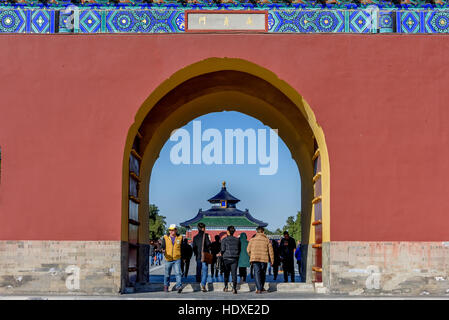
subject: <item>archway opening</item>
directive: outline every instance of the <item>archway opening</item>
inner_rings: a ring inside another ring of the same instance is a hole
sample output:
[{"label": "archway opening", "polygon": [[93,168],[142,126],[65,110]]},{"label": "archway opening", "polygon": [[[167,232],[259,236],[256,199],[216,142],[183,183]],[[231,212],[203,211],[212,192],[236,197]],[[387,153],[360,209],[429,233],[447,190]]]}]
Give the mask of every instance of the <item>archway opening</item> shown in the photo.
[{"label": "archway opening", "polygon": [[[158,241],[162,235],[161,220],[165,218],[166,226],[176,224],[179,232],[191,243],[197,232],[197,224],[203,222],[212,243],[217,235],[222,240],[226,235],[226,228],[231,225],[236,228],[234,236],[239,237],[243,232],[248,240],[255,235],[257,226],[263,226],[268,237],[278,247],[284,228],[289,231],[294,243],[301,239],[300,225],[301,197],[301,181],[298,167],[285,143],[269,128],[257,119],[235,111],[210,113],[195,119],[175,132],[165,144],[152,170],[150,182],[149,195],[151,217],[155,216],[154,211],[158,209],[161,215],[150,220],[150,240]],[[268,267],[268,282],[282,281],[285,274],[279,263]],[[158,263],[150,263],[150,283],[162,283],[164,270]],[[185,283],[195,282],[196,259],[194,255],[190,261],[189,276],[182,278]],[[209,282],[223,282],[223,275],[211,264]],[[304,280],[298,273],[299,266],[294,262],[295,282]],[[280,267],[281,271],[279,278],[274,277]],[[214,253],[218,247],[218,242],[212,246]],[[229,199],[221,201],[215,196]],[[242,268],[239,273],[244,274],[246,269]],[[191,248],[185,248],[187,252],[191,252]],[[246,279],[252,282],[252,277]],[[194,148],[198,154],[194,155]]]},{"label": "archway opening", "polygon": [[173,130],[204,114],[225,111],[237,111],[258,119],[271,128],[277,128],[280,138],[284,141],[297,165],[301,176],[301,196],[302,226],[303,231],[301,241],[306,250],[305,269],[307,281],[321,281],[327,277],[325,258],[323,262],[322,245],[329,241],[329,167],[327,151],[322,130],[317,124],[310,108],[296,91],[267,70],[249,62],[237,59],[217,59],[213,58],[197,63],[178,72],[156,89],[145,102],[137,114],[134,125],[130,129],[125,149],[123,175],[122,238],[122,289],[133,285],[134,282],[143,283],[148,282],[148,242],[149,184],[152,170],[162,148]]}]

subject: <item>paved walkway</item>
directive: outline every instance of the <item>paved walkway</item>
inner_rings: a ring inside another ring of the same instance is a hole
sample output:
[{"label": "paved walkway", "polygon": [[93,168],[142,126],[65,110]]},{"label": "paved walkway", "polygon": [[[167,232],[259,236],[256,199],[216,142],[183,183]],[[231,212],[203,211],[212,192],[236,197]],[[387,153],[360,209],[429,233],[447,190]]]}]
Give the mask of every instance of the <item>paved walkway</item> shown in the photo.
[{"label": "paved walkway", "polygon": [[353,296],[339,295],[321,294],[299,293],[283,293],[275,292],[258,295],[254,293],[240,293],[236,294],[220,292],[209,292],[205,293],[201,292],[185,293],[178,294],[177,292],[171,292],[167,293],[161,292],[153,292],[149,293],[138,293],[110,296],[84,295],[29,295],[0,296],[0,301],[3,300],[163,300],[237,300],[241,301],[248,300],[444,300],[449,301],[449,296]]},{"label": "paved walkway", "polygon": [[[163,283],[165,264],[163,261],[161,265],[150,266],[150,276],[149,283]],[[182,280],[183,283],[196,283],[196,263],[195,259],[191,259],[190,264],[188,277],[183,277]],[[269,275],[267,270],[266,282],[284,283],[284,278],[283,272],[279,272],[277,279],[275,281],[273,275]],[[208,272],[208,276],[207,283],[224,282],[224,279],[222,275],[220,275],[216,278],[211,276],[211,269],[209,265]],[[298,271],[296,263],[295,265],[295,282],[301,282],[301,278]],[[250,268],[247,268],[247,283],[254,283],[255,280],[250,276]],[[173,268],[172,270],[172,274],[170,278],[170,283],[175,282],[175,277],[173,274]],[[290,276],[289,281],[290,283]]]},{"label": "paved walkway", "polygon": [[[255,294],[255,292],[243,292],[236,293],[219,291],[203,292],[200,291],[190,292],[183,291],[180,295],[176,291],[166,293],[162,291],[122,294],[124,295],[29,295],[0,296],[0,300],[162,300],[160,299],[169,300],[240,300],[336,300],[435,300],[449,300],[449,294],[444,296],[389,296],[385,295],[379,296],[355,296],[328,294],[320,294],[312,292],[270,292],[263,294]],[[155,283],[163,283],[164,264],[150,267],[150,282]],[[182,279],[183,283],[195,283],[196,263],[192,258],[188,277]],[[267,282],[283,283],[283,273],[279,273],[278,278],[275,282],[273,276],[267,275]],[[210,275],[210,269],[209,267],[208,283],[218,283],[223,282],[223,277],[213,278]],[[300,283],[300,278],[296,269],[296,281]],[[247,279],[250,284],[255,281],[248,275]],[[175,277],[171,276],[171,283],[175,284]]]}]

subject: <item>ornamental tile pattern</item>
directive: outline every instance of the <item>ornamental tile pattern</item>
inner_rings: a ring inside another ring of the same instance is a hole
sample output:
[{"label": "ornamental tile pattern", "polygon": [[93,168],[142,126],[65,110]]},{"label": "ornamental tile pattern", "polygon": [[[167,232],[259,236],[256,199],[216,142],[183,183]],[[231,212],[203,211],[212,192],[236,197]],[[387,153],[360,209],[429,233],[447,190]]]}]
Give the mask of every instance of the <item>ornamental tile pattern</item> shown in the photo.
[{"label": "ornamental tile pattern", "polygon": [[[367,34],[371,33],[432,34],[449,34],[449,7],[432,6],[432,9],[420,8],[403,9],[385,8],[385,6],[359,7],[355,9],[340,8],[335,6],[328,8],[312,8],[308,1],[306,8],[302,2],[294,3],[287,8],[284,4],[268,3],[256,6],[249,2],[229,2],[221,5],[211,4],[204,4],[206,0],[202,0],[195,4],[189,3],[183,6],[178,2],[166,2],[157,5],[135,6],[108,6],[106,1],[97,0],[96,4],[90,3],[90,7],[85,5],[78,7],[71,6],[67,7],[68,2],[59,1],[59,6],[48,7],[44,8],[30,5],[20,7],[0,4],[0,33],[180,33],[185,32],[185,10],[208,9],[227,11],[232,10],[260,10],[268,12],[268,32],[275,33],[354,33]],[[337,5],[350,7],[354,5],[348,1]],[[417,0],[415,6],[422,5]]]}]

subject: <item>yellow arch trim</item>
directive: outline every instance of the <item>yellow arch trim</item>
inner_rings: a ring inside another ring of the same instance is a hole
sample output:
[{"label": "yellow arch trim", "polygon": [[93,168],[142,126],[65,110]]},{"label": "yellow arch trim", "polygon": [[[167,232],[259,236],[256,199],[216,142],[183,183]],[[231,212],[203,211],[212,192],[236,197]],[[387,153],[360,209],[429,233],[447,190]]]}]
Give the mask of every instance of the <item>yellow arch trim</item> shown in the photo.
[{"label": "yellow arch trim", "polygon": [[[242,59],[228,58],[209,58],[187,66],[178,71],[158,86],[150,95],[139,109],[135,117],[135,120],[127,135],[123,159],[122,210],[122,228],[121,237],[125,242],[128,238],[128,224],[127,226],[128,204],[129,170],[129,155],[131,151],[132,144],[139,128],[143,122],[146,116],[159,100],[172,90],[182,83],[194,77],[213,72],[229,70],[244,72],[260,78],[266,81],[279,90],[293,102],[306,119],[317,141],[318,147],[320,151],[322,170],[322,223],[323,233],[322,238],[323,242],[330,242],[330,169],[328,152],[324,134],[321,126],[317,123],[316,118],[310,106],[296,90],[272,72],[265,68],[251,62]],[[313,239],[309,242],[313,244]]]}]

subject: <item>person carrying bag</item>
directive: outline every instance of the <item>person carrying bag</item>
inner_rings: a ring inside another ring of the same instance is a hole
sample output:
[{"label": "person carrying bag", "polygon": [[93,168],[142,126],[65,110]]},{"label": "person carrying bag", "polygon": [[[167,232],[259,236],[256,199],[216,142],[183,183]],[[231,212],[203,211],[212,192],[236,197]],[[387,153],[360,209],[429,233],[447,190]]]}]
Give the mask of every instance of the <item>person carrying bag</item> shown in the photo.
[{"label": "person carrying bag", "polygon": [[[204,250],[202,250],[202,257],[201,261],[207,263],[208,265],[212,264],[213,260],[213,255],[211,253],[207,252]],[[202,248],[204,248],[204,243],[206,235],[204,232],[202,242]]]},{"label": "person carrying bag", "polygon": [[196,274],[196,281],[201,283],[201,289],[203,292],[207,292],[206,288],[206,284],[208,273],[208,264],[212,264],[212,256],[209,251],[210,246],[211,242],[205,232],[206,227],[205,224],[200,222],[198,225],[198,233],[193,239],[193,251],[195,255],[197,263]]}]

